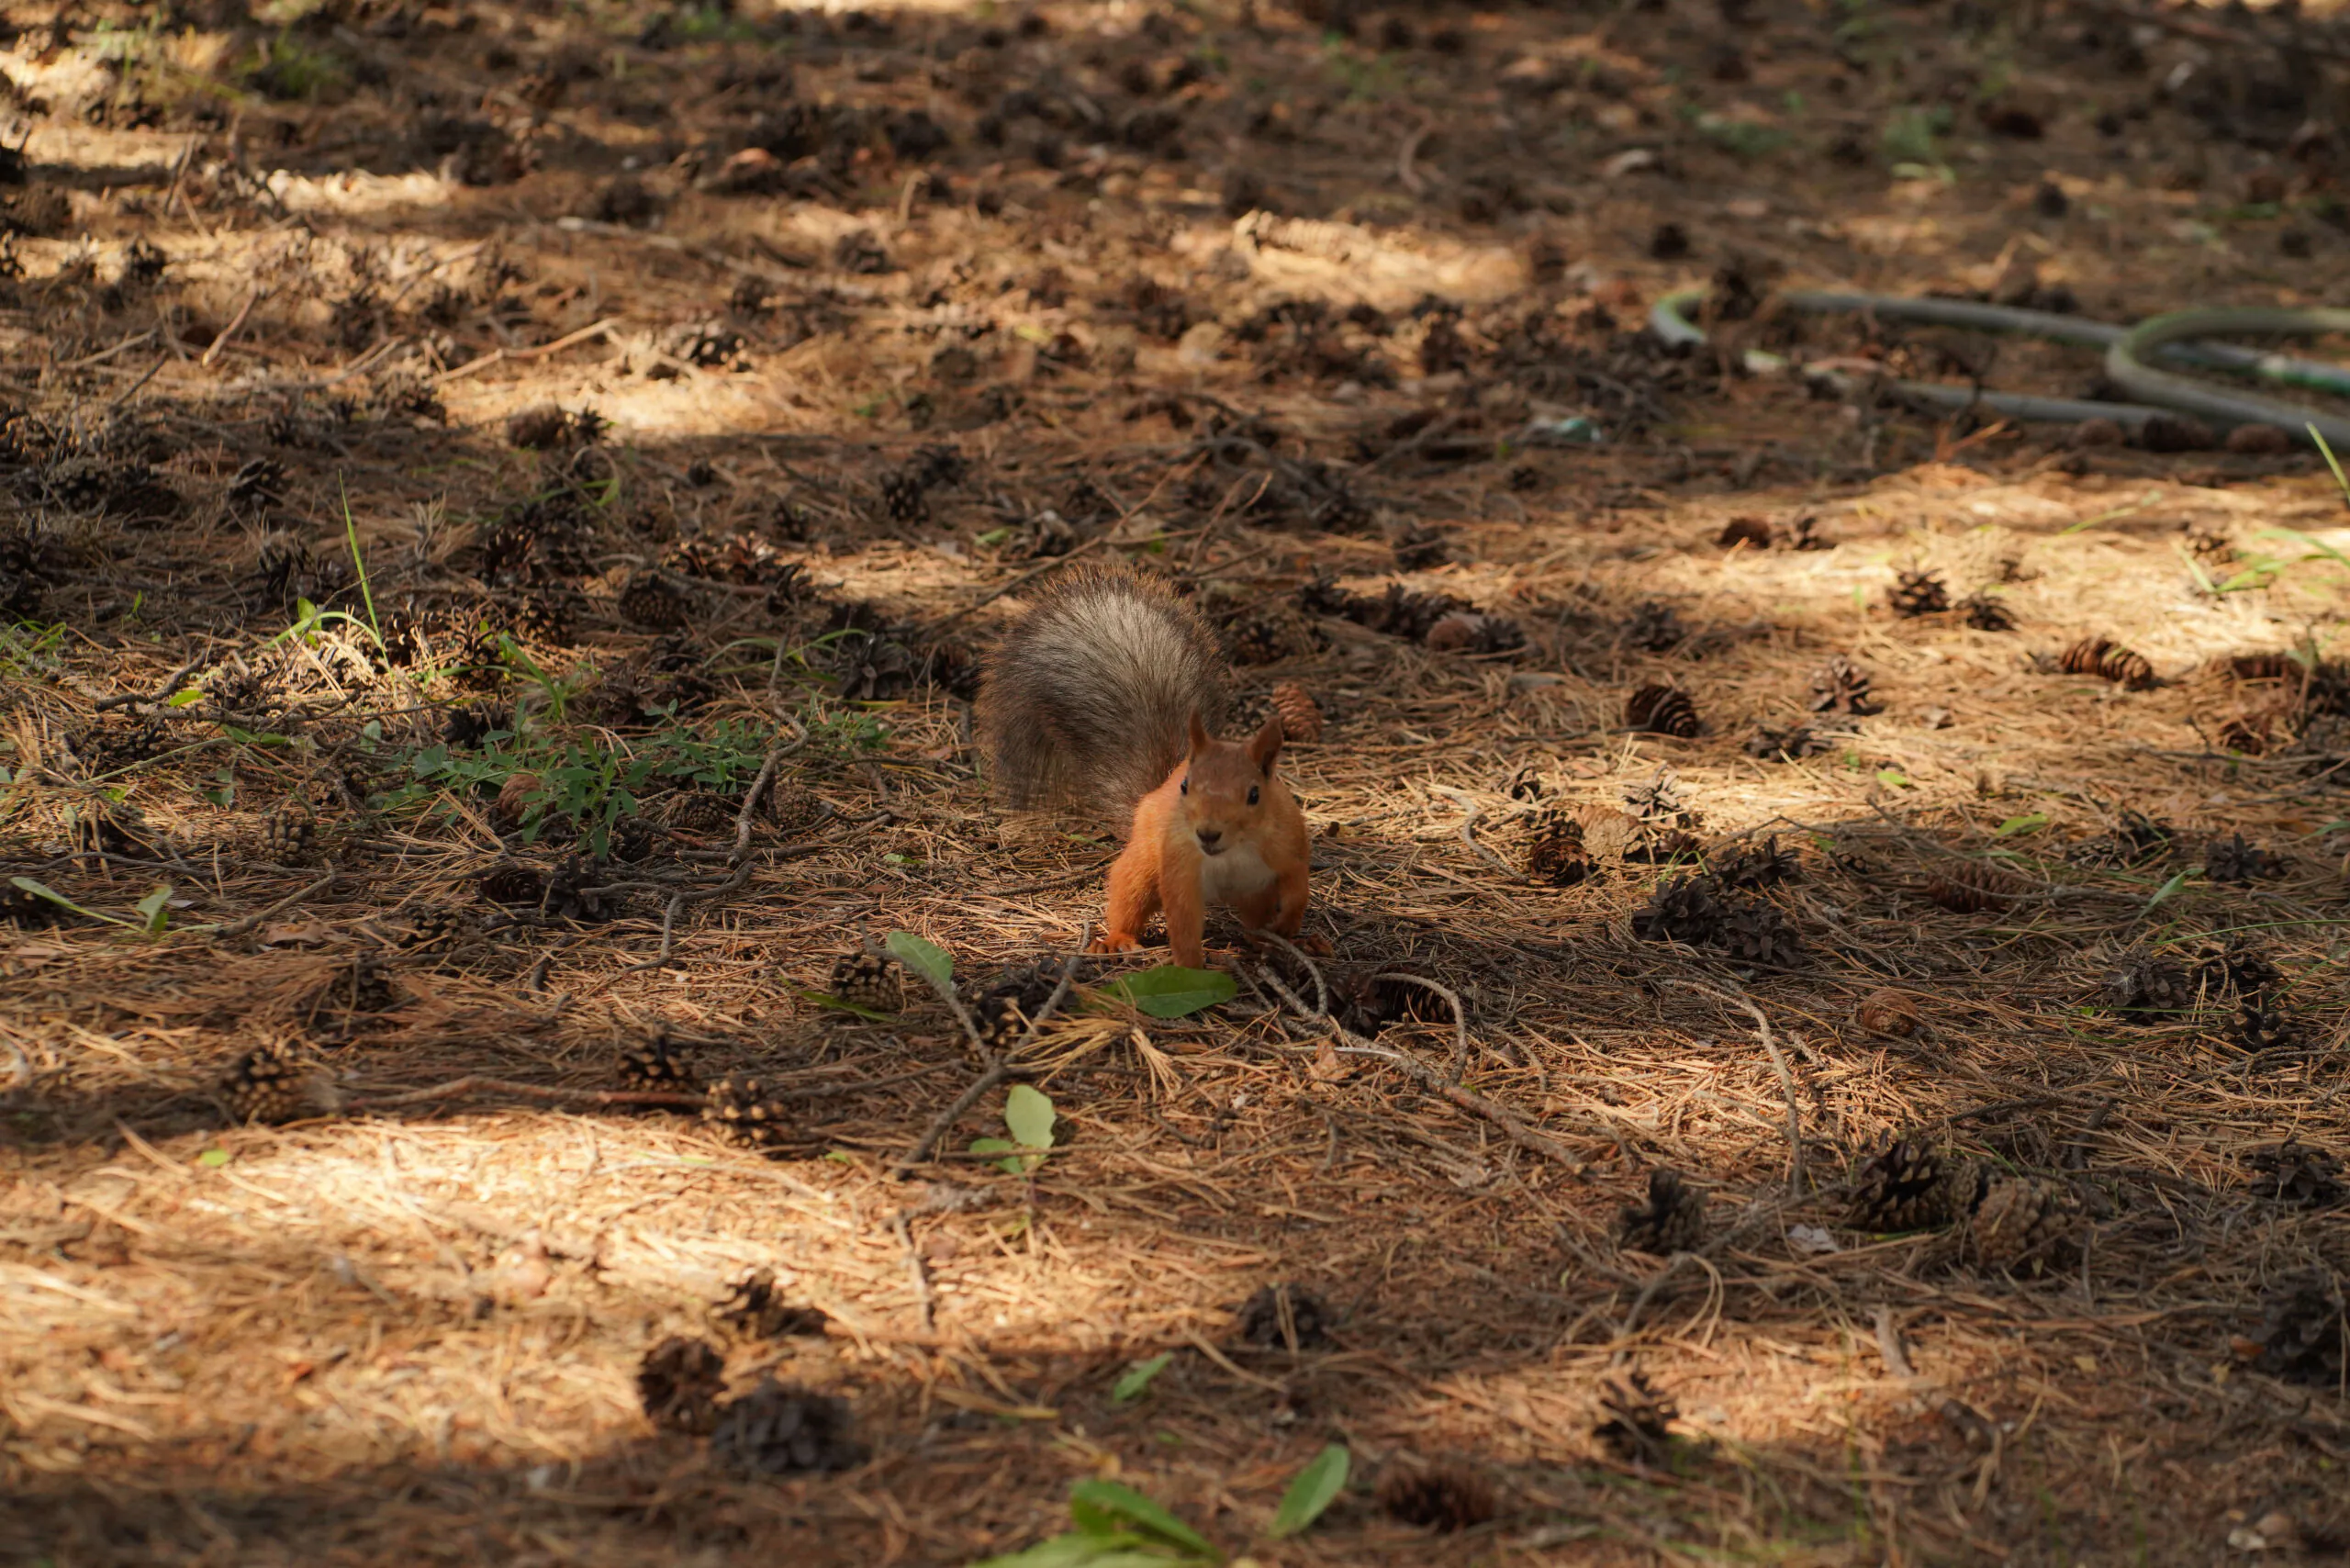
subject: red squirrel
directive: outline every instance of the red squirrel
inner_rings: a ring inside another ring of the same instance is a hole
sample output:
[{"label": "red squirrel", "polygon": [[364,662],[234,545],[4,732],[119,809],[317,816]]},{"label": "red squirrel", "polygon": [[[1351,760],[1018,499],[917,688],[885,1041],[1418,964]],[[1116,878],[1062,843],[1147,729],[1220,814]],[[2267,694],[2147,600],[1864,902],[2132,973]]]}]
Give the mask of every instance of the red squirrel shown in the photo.
[{"label": "red squirrel", "polygon": [[1226,706],[1223,659],[1205,621],[1164,584],[1120,566],[1066,572],[1013,626],[986,661],[977,711],[982,746],[998,786],[1013,807],[1069,806],[1127,827],[1127,841],[1109,877],[1107,925],[1095,951],[1136,949],[1150,915],[1163,910],[1173,959],[1187,968],[1203,967],[1205,911],[1214,904],[1232,907],[1246,929],[1297,936],[1307,902],[1309,846],[1303,813],[1275,768],[1285,737],[1277,716],[1244,742],[1213,738]]}]

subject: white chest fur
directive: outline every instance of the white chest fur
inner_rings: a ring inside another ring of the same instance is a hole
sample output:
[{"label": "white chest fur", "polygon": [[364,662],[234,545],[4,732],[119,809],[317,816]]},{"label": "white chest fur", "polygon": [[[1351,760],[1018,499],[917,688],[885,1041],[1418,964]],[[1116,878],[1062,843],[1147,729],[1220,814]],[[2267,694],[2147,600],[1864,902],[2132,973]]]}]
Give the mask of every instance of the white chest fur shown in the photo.
[{"label": "white chest fur", "polygon": [[1253,846],[1240,844],[1217,856],[1202,857],[1201,873],[1203,902],[1207,905],[1228,905],[1240,899],[1256,894],[1275,880],[1275,875]]}]

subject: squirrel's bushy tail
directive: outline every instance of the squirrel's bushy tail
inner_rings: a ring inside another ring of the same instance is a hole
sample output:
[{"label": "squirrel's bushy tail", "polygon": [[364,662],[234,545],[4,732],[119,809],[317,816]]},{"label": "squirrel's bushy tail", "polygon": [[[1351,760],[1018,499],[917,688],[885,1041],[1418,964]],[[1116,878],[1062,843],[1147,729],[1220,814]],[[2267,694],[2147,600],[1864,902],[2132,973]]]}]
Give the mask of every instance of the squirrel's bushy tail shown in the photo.
[{"label": "squirrel's bushy tail", "polygon": [[1224,659],[1204,620],[1168,587],[1122,566],[1091,567],[1061,573],[986,659],[977,710],[981,745],[1006,802],[1016,809],[1064,805],[1117,823],[1188,752],[1188,717],[1196,710],[1213,731],[1225,715]]}]

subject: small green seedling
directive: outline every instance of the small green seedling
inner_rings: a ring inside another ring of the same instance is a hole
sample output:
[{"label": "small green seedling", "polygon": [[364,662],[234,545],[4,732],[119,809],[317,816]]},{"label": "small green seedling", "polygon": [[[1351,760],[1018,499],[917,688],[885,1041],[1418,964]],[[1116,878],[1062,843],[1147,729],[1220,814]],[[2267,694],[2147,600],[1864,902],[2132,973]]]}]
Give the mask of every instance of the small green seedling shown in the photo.
[{"label": "small green seedling", "polygon": [[1134,1363],[1120,1376],[1113,1386],[1111,1396],[1113,1404],[1127,1405],[1141,1397],[1154,1380],[1172,1361],[1172,1352],[1162,1352],[1144,1361]]},{"label": "small green seedling", "polygon": [[[1165,1568],[1169,1562],[1214,1568],[1230,1561],[1226,1554],[1164,1507],[1135,1489],[1114,1482],[1096,1479],[1078,1483],[1070,1491],[1069,1508],[1073,1529],[1019,1552],[988,1559],[974,1568]],[[1332,1444],[1320,1451],[1292,1481],[1265,1532],[1270,1540],[1285,1540],[1307,1530],[1344,1490],[1350,1469],[1350,1452],[1344,1445]]]},{"label": "small green seedling", "polygon": [[1052,1147],[1057,1114],[1048,1097],[1029,1084],[1016,1084],[1008,1092],[1004,1115],[1012,1138],[982,1137],[971,1142],[971,1153],[1005,1156],[995,1163],[1008,1174],[1023,1174],[1036,1169]]}]

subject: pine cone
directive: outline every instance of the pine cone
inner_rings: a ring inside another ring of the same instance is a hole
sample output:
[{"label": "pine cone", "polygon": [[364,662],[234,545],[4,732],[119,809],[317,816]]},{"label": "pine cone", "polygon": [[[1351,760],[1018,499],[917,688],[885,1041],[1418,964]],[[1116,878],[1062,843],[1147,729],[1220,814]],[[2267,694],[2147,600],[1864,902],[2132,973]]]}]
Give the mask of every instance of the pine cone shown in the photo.
[{"label": "pine cone", "polygon": [[463,918],[453,911],[428,906],[414,912],[408,927],[396,937],[394,945],[402,951],[423,951],[451,945],[464,930]]},{"label": "pine cone", "polygon": [[2262,993],[2282,982],[2282,973],[2259,946],[2239,935],[2231,937],[2224,946],[2205,944],[2199,956],[2196,974],[2203,986],[2212,991],[2232,990],[2241,993]]},{"label": "pine cone", "polygon": [[1704,727],[1692,700],[1679,689],[1664,684],[1646,684],[1635,690],[1627,701],[1626,722],[1630,729],[1688,738],[1700,734]]},{"label": "pine cone", "polygon": [[1739,516],[1729,520],[1721,530],[1716,542],[1726,550],[1743,544],[1761,551],[1771,548],[1774,543],[1773,530],[1763,519],[1752,516]]},{"label": "pine cone", "polygon": [[630,577],[618,600],[620,611],[630,622],[657,631],[672,633],[687,625],[693,601],[659,572],[638,572]]},{"label": "pine cone", "polygon": [[1649,780],[1625,788],[1622,797],[1631,813],[1644,823],[1671,824],[1686,827],[1697,825],[1697,818],[1678,785],[1677,773],[1669,767],[1660,767]]},{"label": "pine cone", "polygon": [[884,956],[859,952],[841,956],[834,963],[826,990],[834,999],[878,1012],[896,1013],[904,1006],[903,972],[896,959]]},{"label": "pine cone", "polygon": [[794,1306],[785,1302],[771,1271],[755,1268],[740,1276],[715,1311],[718,1321],[745,1337],[767,1339],[822,1335],[829,1317],[822,1310],[812,1306]]},{"label": "pine cone", "polygon": [[1834,655],[1815,673],[1810,683],[1812,691],[1811,711],[1823,713],[1839,712],[1863,717],[1878,712],[1881,707],[1871,700],[1871,675],[1842,655]]},{"label": "pine cone", "polygon": [[693,790],[677,796],[668,804],[664,815],[668,825],[679,831],[702,837],[723,834],[732,835],[741,812],[740,803],[710,790]]},{"label": "pine cone", "polygon": [[1966,625],[1975,630],[1991,633],[2007,633],[2016,630],[2017,622],[2013,613],[2002,600],[1987,589],[1978,591],[1959,602],[1958,607],[1964,613]]},{"label": "pine cone", "polygon": [[2312,1271],[2278,1280],[2266,1294],[2258,1338],[2262,1346],[2256,1363],[2260,1370],[2295,1383],[2321,1389],[2338,1388],[2344,1368],[2344,1294],[2338,1281],[2326,1271]]},{"label": "pine cone", "polygon": [[1527,854],[1526,873],[1532,881],[1553,887],[1575,886],[1592,878],[1595,871],[1586,848],[1583,825],[1569,813],[1554,808],[1544,811],[1537,819]]},{"label": "pine cone", "polygon": [[690,1093],[699,1091],[699,1080],[674,1040],[664,1031],[621,1051],[616,1066],[616,1076],[620,1088],[630,1092]]},{"label": "pine cone", "polygon": [[1943,612],[1952,608],[1947,584],[1937,575],[1924,571],[1901,571],[1888,595],[1888,606],[1897,616],[1915,617]]},{"label": "pine cone", "polygon": [[1687,639],[1689,633],[1672,608],[1655,601],[1646,601],[1637,606],[1624,625],[1622,634],[1626,644],[1653,653],[1666,653],[1678,646]]},{"label": "pine cone", "polygon": [[1461,1531],[1490,1521],[1499,1511],[1493,1487],[1473,1471],[1453,1463],[1429,1466],[1401,1461],[1384,1471],[1376,1487],[1375,1501],[1384,1513],[1401,1523],[1447,1533]]},{"label": "pine cone", "polygon": [[1920,1018],[1913,999],[1905,992],[1889,989],[1877,989],[1863,997],[1855,1010],[1855,1021],[1861,1028],[1872,1034],[1905,1038],[1914,1035],[1920,1025]]},{"label": "pine cone", "polygon": [[2254,1196],[2315,1208],[2330,1207],[2350,1195],[2341,1180],[2342,1162],[2324,1151],[2289,1140],[2283,1144],[2254,1151],[2249,1161],[2255,1173],[2246,1185]]},{"label": "pine cone", "polygon": [[1710,876],[1687,876],[1670,879],[1654,890],[1649,903],[1632,915],[1632,930],[1640,938],[1652,941],[1678,941],[1700,946],[1717,943],[1729,913],[1718,896],[1718,886]]},{"label": "pine cone", "polygon": [[735,1473],[755,1477],[840,1471],[856,1467],[865,1455],[855,1440],[849,1410],[844,1400],[764,1379],[751,1393],[728,1404],[720,1414],[710,1444],[712,1458]]},{"label": "pine cone", "polygon": [[2160,684],[2150,663],[2143,656],[2101,635],[2085,638],[2067,648],[2060,657],[2060,667],[2067,673],[2095,676],[2131,690],[2151,689]]},{"label": "pine cone", "polygon": [[2275,711],[2266,709],[2239,710],[2218,724],[2214,739],[2220,750],[2244,756],[2261,756],[2269,750],[2275,737],[2278,715]]},{"label": "pine cone", "polygon": [[612,823],[608,834],[609,849],[611,859],[625,864],[639,864],[650,858],[659,848],[666,836],[660,826],[642,817],[632,815],[619,818]]},{"label": "pine cone", "polygon": [[1781,850],[1774,833],[1758,844],[1748,844],[1709,857],[1709,871],[1723,887],[1757,891],[1794,879],[1800,872],[1801,863],[1795,851]]},{"label": "pine cone", "polygon": [[1763,902],[1751,902],[1734,908],[1722,923],[1717,942],[1735,961],[1790,968],[1801,961],[1801,939],[1799,934],[1775,907]]},{"label": "pine cone", "polygon": [[929,511],[924,487],[917,474],[902,470],[893,470],[883,475],[879,481],[879,492],[885,511],[890,520],[902,523],[918,523],[927,520]]},{"label": "pine cone", "polygon": [[1341,969],[1329,976],[1329,988],[1333,1013],[1347,1028],[1364,1036],[1375,1037],[1390,1025],[1400,1022],[1450,1024],[1451,1014],[1448,1002],[1427,988],[1382,977],[1376,965]]},{"label": "pine cone", "polygon": [[[1292,1283],[1260,1287],[1242,1305],[1236,1318],[1237,1334],[1243,1343],[1267,1349],[1287,1349],[1293,1332],[1296,1349],[1303,1350],[1327,1348],[1331,1343],[1329,1309],[1317,1294]],[[1286,1331],[1283,1325],[1284,1309],[1289,1322]]]},{"label": "pine cone", "polygon": [[545,809],[546,788],[541,777],[534,772],[517,770],[503,781],[492,808],[491,815],[500,829],[509,833],[523,827],[526,818],[543,821]]},{"label": "pine cone", "polygon": [[802,786],[778,779],[770,788],[767,802],[767,812],[779,836],[787,842],[804,837],[831,815],[831,808],[821,797]]},{"label": "pine cone", "polygon": [[1757,758],[1796,760],[1826,753],[1834,749],[1832,743],[1803,725],[1778,730],[1760,726],[1743,745],[1745,755]]},{"label": "pine cone", "polygon": [[643,1412],[656,1428],[696,1435],[710,1433],[718,1423],[718,1399],[724,1386],[724,1360],[721,1351],[704,1340],[682,1336],[664,1339],[642,1359],[636,1379]]},{"label": "pine cone", "polygon": [[2148,1025],[2168,1022],[2191,1011],[2197,999],[2197,988],[2192,978],[2177,963],[2137,955],[2123,961],[2105,976],[2102,989],[2105,1004],[2126,1021]]},{"label": "pine cone", "polygon": [[1250,666],[1272,664],[1290,656],[1297,648],[1283,618],[1275,616],[1251,616],[1233,624],[1227,633],[1227,641],[1235,664]]},{"label": "pine cone", "polygon": [[1696,1249],[1706,1231],[1707,1198],[1701,1191],[1688,1185],[1681,1173],[1661,1166],[1651,1170],[1646,1204],[1628,1204],[1619,1209],[1617,1219],[1618,1246],[1662,1257]]},{"label": "pine cone", "polygon": [[1270,700],[1274,712],[1281,718],[1285,740],[1293,744],[1313,744],[1321,740],[1324,725],[1323,714],[1312,693],[1298,682],[1281,682],[1272,689]]},{"label": "pine cone", "polygon": [[2031,883],[1998,867],[1980,862],[1966,862],[1949,867],[1928,881],[1924,895],[1936,905],[1958,914],[2005,911],[2015,900],[2032,890]]},{"label": "pine cone", "polygon": [[1670,1452],[1672,1426],[1678,1418],[1677,1406],[1671,1397],[1655,1390],[1641,1372],[1632,1371],[1622,1380],[1610,1380],[1604,1387],[1601,1404],[1608,1418],[1595,1428],[1594,1434],[1617,1458],[1627,1463],[1646,1466],[1661,1466]]},{"label": "pine cone", "polygon": [[2152,819],[2133,810],[2126,809],[2121,813],[2121,824],[2117,832],[2084,841],[2071,851],[2071,859],[2089,867],[2116,868],[2132,866],[2169,852],[2177,831],[2169,824]]},{"label": "pine cone", "polygon": [[1886,1148],[1865,1159],[1855,1173],[1847,1213],[1850,1222],[1856,1227],[1876,1233],[1907,1232],[1938,1227],[1969,1216],[1981,1189],[1981,1174],[1970,1160],[1905,1136],[1894,1138]]},{"label": "pine cone", "polygon": [[2224,839],[2212,839],[2207,846],[2204,867],[2208,879],[2214,883],[2244,883],[2283,875],[2285,868],[2283,863],[2262,847],[2249,843],[2239,830]]},{"label": "pine cone", "polygon": [[1057,989],[1058,976],[1033,969],[1011,972],[983,991],[968,999],[966,1004],[983,1044],[990,1049],[1002,1050],[1018,1043],[1024,1037],[1030,1024]]},{"label": "pine cone", "polygon": [[2245,997],[2229,1029],[2229,1038],[2242,1049],[2255,1054],[2268,1050],[2292,1047],[2301,1042],[2298,1023],[2282,1007],[2255,995]]},{"label": "pine cone", "polygon": [[1524,645],[1524,633],[1516,621],[1466,610],[1458,610],[1443,615],[1429,625],[1422,640],[1430,652],[1488,655],[1512,651]]},{"label": "pine cone", "polygon": [[2080,1219],[2078,1204],[2065,1188],[2031,1178],[2012,1177],[1989,1181],[1968,1226],[1968,1243],[1975,1258],[1985,1268],[2035,1274],[2060,1263],[2076,1238]]},{"label": "pine cone", "polygon": [[313,1073],[310,1066],[292,1043],[281,1041],[262,1046],[241,1055],[232,1063],[218,1083],[218,1092],[236,1121],[274,1124],[295,1120],[314,1110]]},{"label": "pine cone", "polygon": [[315,819],[308,807],[298,802],[289,802],[270,812],[263,824],[263,851],[268,860],[280,865],[297,865],[309,856],[314,847],[316,833]]},{"label": "pine cone", "polygon": [[800,1142],[788,1105],[767,1098],[757,1079],[729,1077],[720,1079],[709,1086],[701,1119],[729,1142],[758,1152],[794,1147]]},{"label": "pine cone", "polygon": [[588,856],[573,855],[563,857],[547,878],[540,906],[549,917],[589,923],[610,919],[619,913],[620,905],[597,890],[604,876],[603,868]]}]

